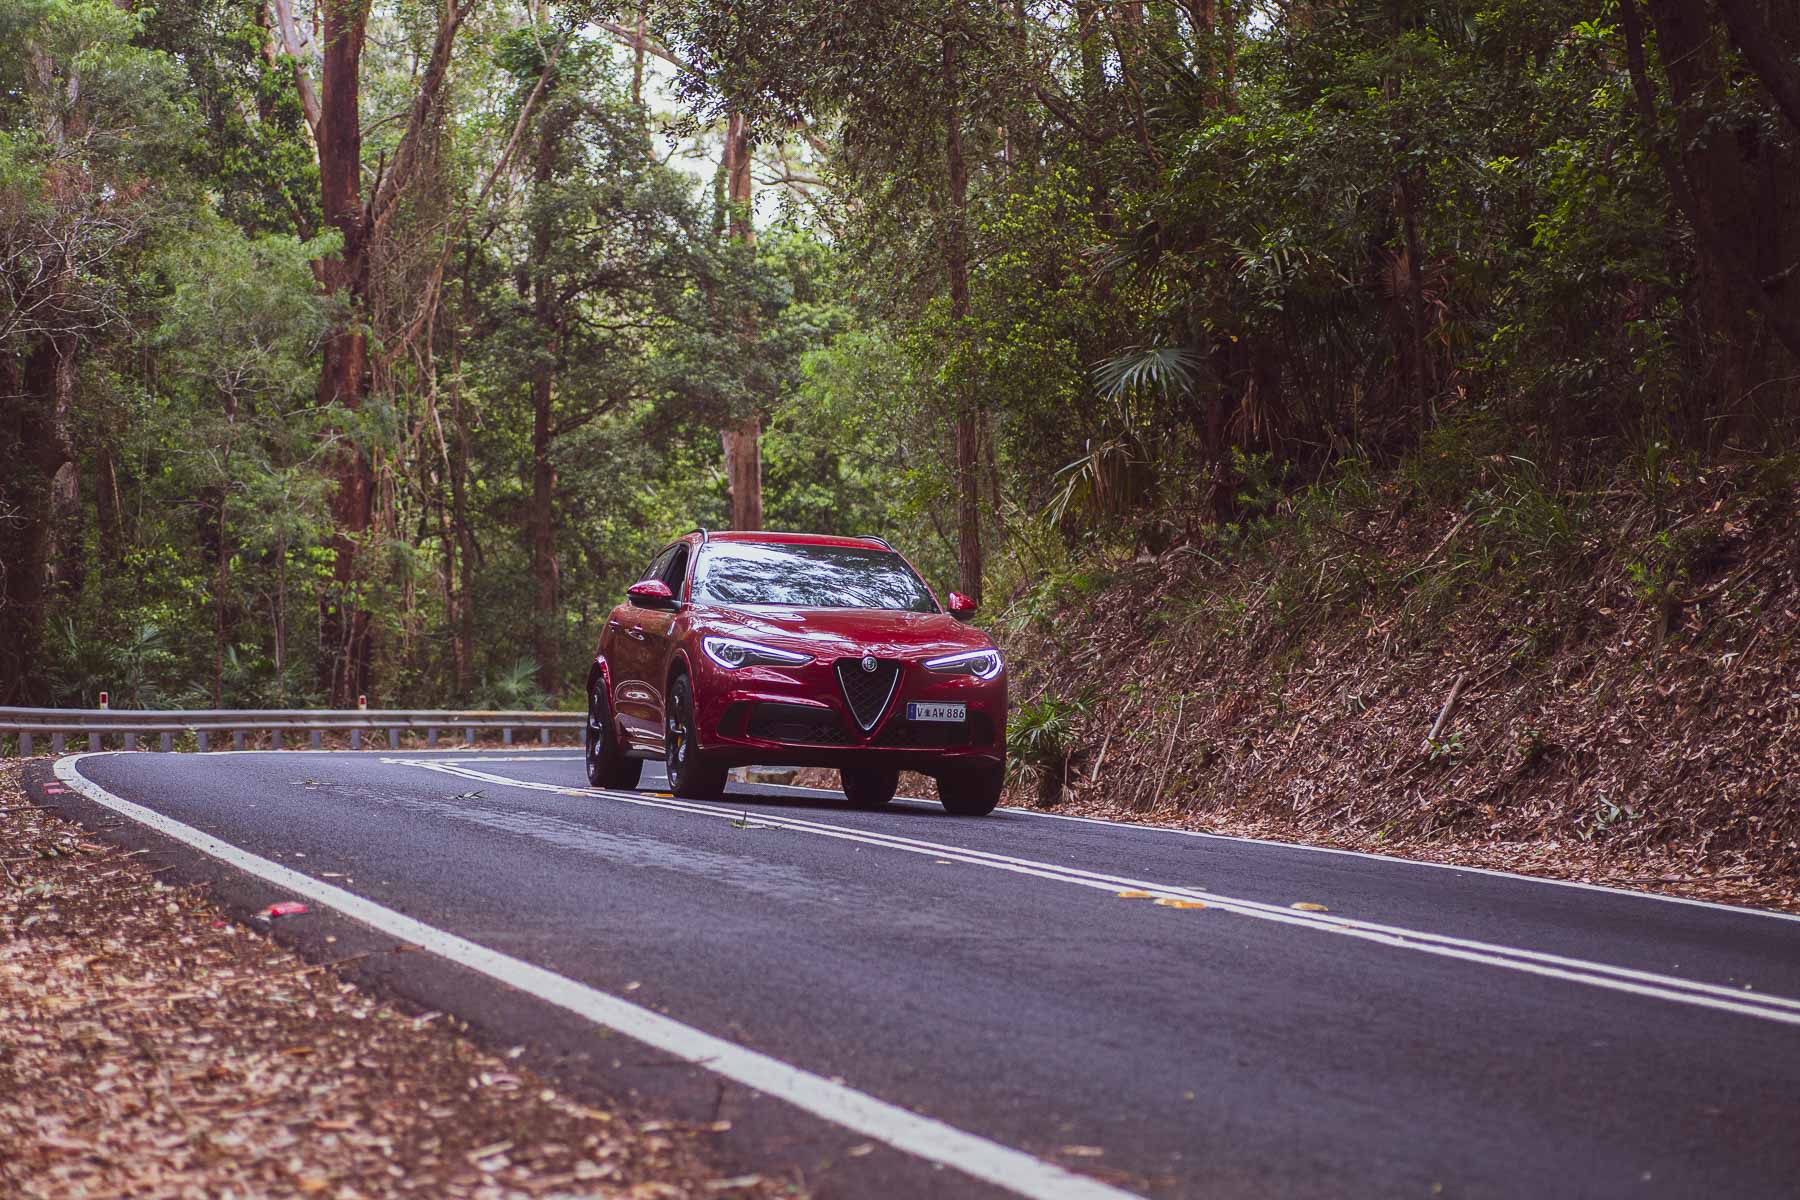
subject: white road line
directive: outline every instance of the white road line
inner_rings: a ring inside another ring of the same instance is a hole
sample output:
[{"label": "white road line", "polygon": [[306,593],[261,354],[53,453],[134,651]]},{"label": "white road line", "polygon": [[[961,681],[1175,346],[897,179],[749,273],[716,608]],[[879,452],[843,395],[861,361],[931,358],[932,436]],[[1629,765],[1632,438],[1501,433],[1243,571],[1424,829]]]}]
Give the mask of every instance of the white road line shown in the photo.
[{"label": "white road line", "polygon": [[[1170,835],[1353,857],[1391,864],[1402,864],[1610,894],[1618,896],[1712,909],[1734,914],[1800,922],[1800,914],[1665,894],[1610,885],[1532,875],[1500,869],[1416,859],[1407,856],[1217,833],[1142,822],[1127,822],[1003,805],[998,811],[1036,818],[1096,825],[1119,830]],[[796,785],[754,784],[748,786],[842,798],[842,791]],[[930,805],[930,799],[903,796],[895,798]]]},{"label": "white road line", "polygon": [[1737,915],[1763,917],[1800,923],[1800,914],[1672,895],[1597,883],[1523,874],[1506,870],[1417,859],[1404,856],[1235,835],[1230,835],[1158,825],[1134,823],[1008,807],[1004,811],[1041,818],[1106,826],[1112,828],[1171,834],[1193,838],[1276,847],[1314,853],[1346,856],[1386,863],[1396,863],[1604,893],[1617,896],[1712,909]]},{"label": "white road line", "polygon": [[89,799],[236,868],[337,911],[372,928],[418,946],[600,1025],[904,1152],[1033,1200],[1140,1200],[1136,1195],[882,1100],[549,971],[410,918],[370,900],[244,850],[189,825],[112,794],[78,773],[83,754],[57,760],[54,773],[68,786]]},{"label": "white road line", "polygon": [[[907,837],[783,816],[758,815],[757,824],[980,866],[1096,890],[1140,890],[1158,898],[1196,900],[1234,914],[1343,935],[1384,945],[1606,989],[1800,1026],[1800,1000],[1565,956],[1320,913],[1308,913],[1195,888],[1138,879]],[[596,788],[573,788],[493,774],[458,763],[422,760],[394,760],[398,762],[494,785],[555,793],[592,795],[632,805],[718,819],[739,819],[741,808]]]},{"label": "white road line", "polygon": [[[1036,818],[1097,825],[1122,830],[1230,842],[1365,859],[1383,863],[1415,866],[1609,894],[1617,896],[1711,909],[1733,914],[1800,922],[1800,914],[1666,894],[1610,885],[1526,874],[1500,869],[1425,860],[1405,856],[1209,832],[1148,823],[1119,821],[1003,805],[1000,811]],[[744,785],[842,798],[842,791],[793,785]],[[580,755],[553,755],[548,752],[518,761],[581,761]],[[212,751],[216,755],[236,753],[294,753],[286,751]],[[928,805],[935,802],[923,798],[896,797]],[[500,758],[485,758],[481,761],[513,761]],[[462,753],[485,754],[480,750]]]}]

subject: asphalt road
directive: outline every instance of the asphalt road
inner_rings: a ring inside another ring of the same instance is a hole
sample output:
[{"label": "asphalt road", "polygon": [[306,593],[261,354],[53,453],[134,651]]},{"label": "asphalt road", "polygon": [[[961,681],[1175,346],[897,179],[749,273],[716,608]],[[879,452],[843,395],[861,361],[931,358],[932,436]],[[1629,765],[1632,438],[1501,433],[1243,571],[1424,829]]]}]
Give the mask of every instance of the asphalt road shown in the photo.
[{"label": "asphalt road", "polygon": [[[96,787],[392,913],[539,969],[522,983],[429,953],[377,954],[357,967],[369,982],[425,1007],[453,1011],[577,1091],[630,1093],[677,1118],[732,1120],[721,1152],[744,1167],[798,1168],[823,1197],[1077,1196],[1071,1176],[1037,1176],[955,1140],[1017,1152],[1146,1197],[1800,1196],[1800,919],[1401,861],[1003,810],[986,819],[955,819],[922,802],[864,813],[829,795],[745,786],[714,806],[656,796],[587,790],[577,756],[559,753],[101,755],[61,764],[70,787]],[[294,892],[192,850],[69,792],[52,801],[251,911]],[[278,933],[321,958],[392,947],[397,939],[314,903],[310,916],[284,919]],[[799,1068],[794,1080],[733,1072],[733,1048],[681,1053],[685,1029]],[[633,1010],[668,1016],[660,1049],[626,1035]],[[902,1109],[943,1124],[887,1139]],[[586,1014],[558,999],[556,978],[582,985]]]}]

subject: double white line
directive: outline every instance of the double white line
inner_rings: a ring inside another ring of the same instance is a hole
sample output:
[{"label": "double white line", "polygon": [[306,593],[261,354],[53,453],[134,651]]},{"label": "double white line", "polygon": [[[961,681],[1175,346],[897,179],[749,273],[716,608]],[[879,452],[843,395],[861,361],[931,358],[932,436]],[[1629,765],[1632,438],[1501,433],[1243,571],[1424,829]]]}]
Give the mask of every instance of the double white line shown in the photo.
[{"label": "double white line", "polygon": [[[1800,1000],[1543,952],[1365,921],[1322,912],[1306,912],[1190,887],[1145,880],[801,818],[755,814],[748,818],[752,823],[992,869],[1115,894],[1121,891],[1143,892],[1148,898],[1195,902],[1233,914],[1579,984],[1800,1026]],[[452,761],[389,760],[495,785],[564,794],[589,795],[628,804],[716,819],[742,820],[744,809],[634,792],[592,788],[572,788],[497,775]]]}]

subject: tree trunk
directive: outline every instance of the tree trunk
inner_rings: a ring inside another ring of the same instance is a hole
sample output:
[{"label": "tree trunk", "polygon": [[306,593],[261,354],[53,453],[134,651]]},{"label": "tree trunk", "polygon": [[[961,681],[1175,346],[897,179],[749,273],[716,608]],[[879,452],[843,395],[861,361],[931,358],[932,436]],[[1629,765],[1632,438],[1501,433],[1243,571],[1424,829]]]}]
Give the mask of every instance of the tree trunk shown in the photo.
[{"label": "tree trunk", "polygon": [[[753,405],[750,411],[720,433],[731,504],[731,528],[743,530],[761,530],[763,517],[759,411]],[[753,251],[756,239],[751,207],[753,200],[750,151],[747,120],[742,113],[732,113],[728,119],[723,158],[723,171],[727,188],[729,234],[732,241]],[[746,356],[753,353],[757,330],[754,311],[745,311],[740,336]]]},{"label": "tree trunk", "polygon": [[235,393],[226,390],[223,397],[227,426],[227,436],[221,459],[221,472],[225,482],[216,489],[206,489],[217,494],[212,500],[214,525],[211,538],[216,555],[213,604],[215,620],[214,708],[224,709],[223,686],[222,682],[225,647],[230,639],[233,623],[227,612],[230,572],[230,553],[228,539],[227,509],[230,485],[231,460],[235,439],[238,402]]},{"label": "tree trunk", "polygon": [[8,355],[0,379],[6,403],[0,407],[0,574],[0,703],[15,704],[49,700],[41,669],[43,627],[51,597],[49,584],[54,558],[52,482],[75,461],[65,406],[71,401],[77,339],[71,334],[43,338],[23,360]]},{"label": "tree trunk", "polygon": [[[1626,38],[1628,64],[1644,133],[1655,153],[1674,198],[1694,230],[1704,270],[1719,277],[1707,290],[1713,294],[1714,321],[1726,321],[1734,355],[1753,339],[1740,314],[1754,306],[1790,354],[1800,357],[1800,285],[1796,285],[1792,265],[1800,235],[1788,197],[1796,164],[1793,154],[1777,141],[1715,117],[1733,104],[1709,7],[1691,0],[1647,0],[1663,75],[1675,110],[1677,135],[1672,146],[1660,136],[1655,91],[1648,72],[1643,31],[1636,0],[1621,0],[1620,15]],[[1777,71],[1766,80],[1785,114],[1787,77]],[[1726,13],[1742,24],[1744,11]]]},{"label": "tree trunk", "polygon": [[631,87],[631,100],[634,105],[642,105],[642,87],[644,75],[646,51],[646,9],[641,3],[636,10],[635,29],[636,37],[632,47],[633,53],[633,67]]},{"label": "tree trunk", "polygon": [[535,602],[534,651],[537,661],[538,688],[553,696],[560,692],[560,667],[561,647],[557,632],[559,593],[559,575],[555,549],[554,488],[555,478],[551,458],[552,438],[551,411],[554,383],[554,367],[545,364],[535,370],[531,384],[533,415],[532,468],[532,490],[527,519]]},{"label": "tree trunk", "polygon": [[[532,310],[541,343],[529,383],[533,418],[531,498],[526,519],[534,593],[533,643],[539,689],[553,696],[561,691],[561,640],[559,634],[559,571],[556,557],[554,492],[555,478],[551,454],[554,434],[553,407],[560,347],[560,320],[549,262],[555,230],[552,217],[540,214],[531,245],[529,270]],[[549,114],[542,121],[533,173],[534,186],[540,200],[555,178],[556,152],[562,124]]]},{"label": "tree trunk", "polygon": [[461,393],[461,329],[470,319],[468,295],[473,250],[466,252],[461,282],[462,321],[452,324],[451,341],[452,368],[450,386],[453,433],[449,470],[451,493],[451,521],[455,539],[458,576],[452,595],[449,616],[452,634],[454,683],[458,699],[466,699],[471,693],[474,632],[472,590],[476,551],[467,508],[467,484],[470,449],[469,428]]},{"label": "tree trunk", "polygon": [[[945,146],[948,190],[945,247],[953,343],[961,344],[970,310],[969,291],[970,252],[967,225],[967,170],[962,141],[958,44],[963,32],[946,22],[940,27],[945,116]],[[980,448],[979,408],[961,381],[956,384],[955,452],[958,524],[958,589],[979,604],[982,584]]]},{"label": "tree trunk", "polygon": [[[364,209],[361,196],[360,57],[366,26],[366,0],[334,0],[324,4],[324,42],[319,147],[322,209],[325,222],[339,231],[344,241],[340,253],[317,264],[320,280],[338,315],[324,341],[318,398],[321,408],[355,411],[361,407],[368,371],[367,345],[363,327],[369,280]],[[339,427],[326,435],[340,439],[331,454],[336,487],[332,502],[334,567],[332,585],[321,602],[321,683],[332,706],[351,707],[359,694],[369,691],[372,652],[370,622],[359,592],[359,548],[371,519],[372,481],[369,463]]]}]

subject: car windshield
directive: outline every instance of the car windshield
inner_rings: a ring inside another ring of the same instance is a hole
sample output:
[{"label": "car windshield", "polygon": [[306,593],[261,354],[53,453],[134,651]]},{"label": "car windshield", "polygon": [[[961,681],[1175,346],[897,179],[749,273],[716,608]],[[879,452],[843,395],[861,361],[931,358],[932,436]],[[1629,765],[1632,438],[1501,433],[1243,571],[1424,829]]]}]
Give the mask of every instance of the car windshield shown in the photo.
[{"label": "car windshield", "polygon": [[880,549],[803,543],[712,542],[702,552],[694,585],[695,599],[725,605],[759,605],[810,608],[869,608],[931,613],[940,611],[928,588],[897,553]]}]

